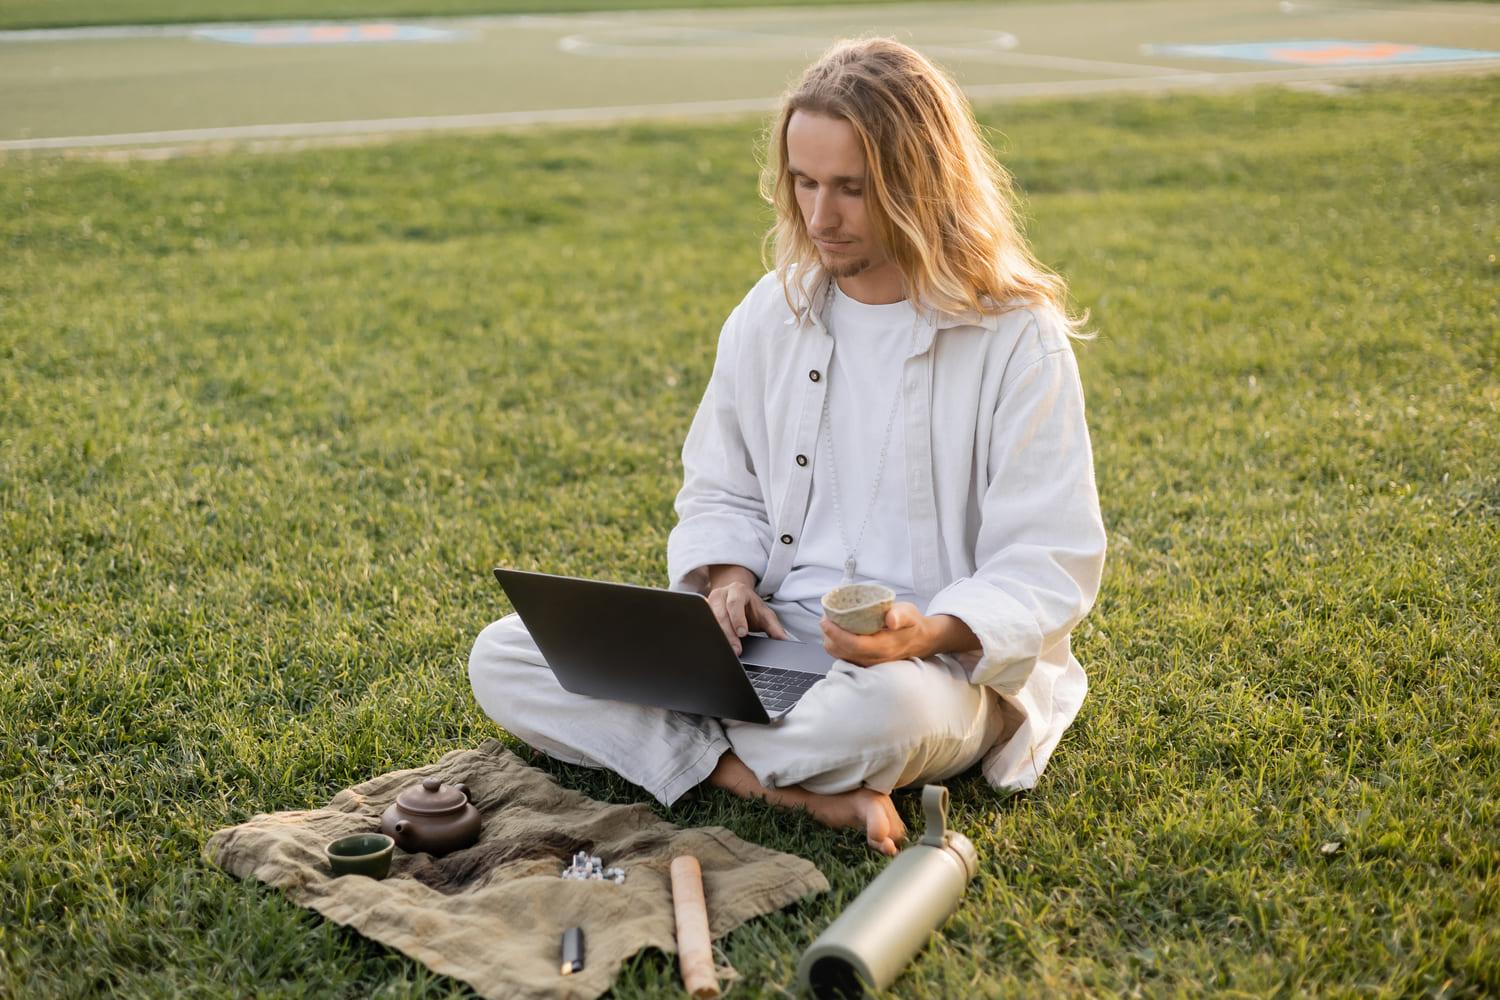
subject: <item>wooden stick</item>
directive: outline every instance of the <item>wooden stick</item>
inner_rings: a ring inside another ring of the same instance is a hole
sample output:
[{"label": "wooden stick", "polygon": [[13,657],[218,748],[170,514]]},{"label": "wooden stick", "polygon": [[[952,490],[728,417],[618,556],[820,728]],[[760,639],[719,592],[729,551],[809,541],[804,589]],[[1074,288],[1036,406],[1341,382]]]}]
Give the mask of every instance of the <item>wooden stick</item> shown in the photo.
[{"label": "wooden stick", "polygon": [[680,855],[672,861],[670,869],[676,925],[676,936],[680,967],[685,989],[694,997],[707,1000],[721,996],[715,972],[700,866],[696,858],[690,855]]}]

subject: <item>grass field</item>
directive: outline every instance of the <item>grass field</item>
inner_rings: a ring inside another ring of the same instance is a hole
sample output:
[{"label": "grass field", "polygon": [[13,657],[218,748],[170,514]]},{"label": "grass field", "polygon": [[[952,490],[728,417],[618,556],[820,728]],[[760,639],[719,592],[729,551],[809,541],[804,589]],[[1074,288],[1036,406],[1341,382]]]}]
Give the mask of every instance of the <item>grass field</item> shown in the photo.
[{"label": "grass field", "polygon": [[[203,861],[207,836],[256,812],[315,807],[345,786],[497,735],[470,699],[463,665],[475,632],[504,609],[488,570],[494,563],[661,584],[680,442],[709,371],[717,325],[757,275],[765,211],[754,199],[755,121],[437,138],[357,148],[117,164],[16,157],[0,167],[0,997],[448,997],[463,987]],[[1080,350],[1111,552],[1099,605],[1075,636],[1092,694],[1036,791],[1005,799],[972,774],[953,782],[952,824],[977,843],[983,868],[960,911],[892,991],[904,998],[1146,996],[1482,997],[1500,993],[1500,707],[1495,622],[1500,613],[1500,134],[1491,128],[1500,77],[1362,88],[1334,96],[1264,90],[1231,96],[1027,103],[986,112],[1024,189],[1040,255],[1069,275],[1100,336]],[[716,793],[666,815],[682,825],[713,824],[817,862],[835,890],[739,929],[722,943],[741,997],[786,996],[800,952],[883,865],[859,838]],[[675,966],[653,951],[626,967],[614,997],[672,996]],[[620,780],[555,765],[563,783],[615,802],[646,799]]]},{"label": "grass field", "polygon": [[[799,0],[695,0],[690,5],[681,0],[112,0],[104,5],[92,0],[5,0],[0,5],[0,30],[97,25],[196,23],[281,19],[307,20],[374,17],[429,17],[518,14],[553,14],[583,11],[620,11],[674,9],[689,6],[696,8],[792,6]],[[821,5],[878,3],[882,0],[820,0]]]}]

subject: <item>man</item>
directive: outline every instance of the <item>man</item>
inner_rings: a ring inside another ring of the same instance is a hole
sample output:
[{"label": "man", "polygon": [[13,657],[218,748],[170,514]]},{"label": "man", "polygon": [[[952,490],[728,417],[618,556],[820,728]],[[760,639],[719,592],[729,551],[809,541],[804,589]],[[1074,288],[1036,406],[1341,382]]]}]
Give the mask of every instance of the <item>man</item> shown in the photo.
[{"label": "man", "polygon": [[[1067,639],[1098,593],[1105,545],[1063,282],[1036,263],[1019,231],[1008,177],[995,161],[955,85],[910,47],[877,39],[839,44],[812,66],[787,98],[771,137],[764,187],[778,214],[770,239],[776,264],[725,322],[711,379],[683,449],[685,475],[667,555],[672,584],[705,594],[734,646],[751,631],[821,643],[840,661],[783,720],[766,727],[590,699],[561,690],[515,615],[486,628],[470,656],[472,688],[485,711],[510,732],[563,761],[612,768],[668,804],[702,782],[807,812],[828,826],[862,828],[871,847],[892,855],[905,829],[889,795],[894,788],[946,778],[980,763],[993,785],[1030,788],[1083,700],[1087,683]],[[856,636],[821,618],[820,595],[848,578],[884,582],[900,595],[881,631]]]}]

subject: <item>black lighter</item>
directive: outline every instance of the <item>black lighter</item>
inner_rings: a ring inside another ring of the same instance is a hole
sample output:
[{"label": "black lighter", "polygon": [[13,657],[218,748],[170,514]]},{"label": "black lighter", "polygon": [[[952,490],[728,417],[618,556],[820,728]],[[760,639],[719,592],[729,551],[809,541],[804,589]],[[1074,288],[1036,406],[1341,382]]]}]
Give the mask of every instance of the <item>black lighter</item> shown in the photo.
[{"label": "black lighter", "polygon": [[562,938],[562,951],[561,974],[567,975],[581,971],[584,967],[584,954],[585,944],[583,931],[580,926],[574,926],[565,931]]}]

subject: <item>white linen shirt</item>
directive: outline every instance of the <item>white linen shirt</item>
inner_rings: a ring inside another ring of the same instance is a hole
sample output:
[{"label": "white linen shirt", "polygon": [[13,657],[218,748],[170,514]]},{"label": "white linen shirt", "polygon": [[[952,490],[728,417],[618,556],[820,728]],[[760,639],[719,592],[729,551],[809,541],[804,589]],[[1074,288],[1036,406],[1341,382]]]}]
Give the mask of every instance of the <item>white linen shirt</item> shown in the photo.
[{"label": "white linen shirt", "polygon": [[[992,686],[1021,716],[1017,728],[982,759],[985,778],[996,787],[1030,788],[1087,693],[1086,676],[1070,649],[1069,633],[1093,604],[1101,578],[1105,547],[1080,379],[1065,327],[1048,309],[1021,307],[999,313],[960,317],[925,314],[902,376],[906,488],[915,593],[925,615],[950,614],[962,620],[981,642],[981,651],[954,655],[973,683]],[[668,540],[668,568],[673,588],[706,593],[710,564],[737,564],[752,570],[762,597],[774,595],[792,564],[806,517],[833,341],[821,320],[827,277],[814,267],[795,311],[774,272],[765,276],[730,315],[721,333],[713,372],[683,448],[684,482],[675,502],[679,520]]]}]

